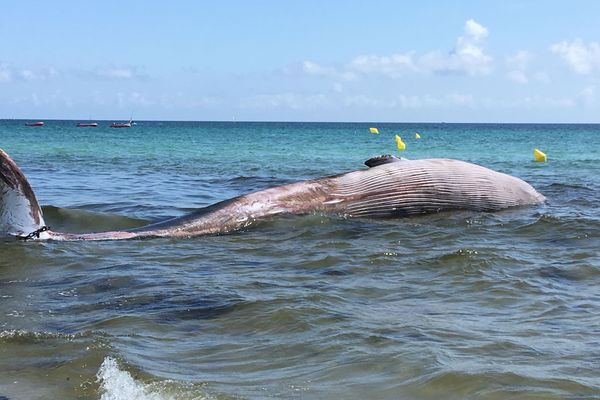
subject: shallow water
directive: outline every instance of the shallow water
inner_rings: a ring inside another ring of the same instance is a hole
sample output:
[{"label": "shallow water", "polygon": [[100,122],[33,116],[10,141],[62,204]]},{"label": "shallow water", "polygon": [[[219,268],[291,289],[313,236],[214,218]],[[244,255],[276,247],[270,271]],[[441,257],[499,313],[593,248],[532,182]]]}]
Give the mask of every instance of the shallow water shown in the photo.
[{"label": "shallow water", "polygon": [[[122,229],[181,214],[226,198],[275,185],[357,169],[372,155],[394,152],[393,134],[399,133],[407,144],[407,158],[450,157],[474,162],[526,179],[549,199],[545,205],[496,213],[459,212],[396,220],[347,220],[322,216],[288,217],[260,223],[239,233],[190,239],[159,239],[116,242],[31,243],[7,242],[0,243],[0,398],[23,399],[71,398],[96,399],[380,398],[385,399],[563,399],[600,397],[600,291],[600,211],[595,200],[600,186],[600,125],[339,124],[141,122],[132,129],[75,128],[73,121],[48,121],[44,128],[25,128],[22,121],[0,121],[0,147],[10,153],[28,176],[52,229],[67,231]],[[532,163],[532,148],[539,147],[550,155],[548,164]],[[368,126],[378,126],[381,135],[368,134]]]}]

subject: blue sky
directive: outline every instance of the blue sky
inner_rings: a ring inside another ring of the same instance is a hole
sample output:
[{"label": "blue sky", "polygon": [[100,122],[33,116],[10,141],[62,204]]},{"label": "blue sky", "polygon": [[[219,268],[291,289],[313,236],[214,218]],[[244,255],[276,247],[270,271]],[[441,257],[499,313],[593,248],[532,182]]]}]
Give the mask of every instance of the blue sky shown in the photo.
[{"label": "blue sky", "polygon": [[418,2],[378,1],[368,4],[364,1],[174,1],[52,1],[1,1],[0,36],[0,118],[51,119],[128,119],[131,113],[138,120],[376,121],[405,122],[600,122],[600,1],[422,1]]}]

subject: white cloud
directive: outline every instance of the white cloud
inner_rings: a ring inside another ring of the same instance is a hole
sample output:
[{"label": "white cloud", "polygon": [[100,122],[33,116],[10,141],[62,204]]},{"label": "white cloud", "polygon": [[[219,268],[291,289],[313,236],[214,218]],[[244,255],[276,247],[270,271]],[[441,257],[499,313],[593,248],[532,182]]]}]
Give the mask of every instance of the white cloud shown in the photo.
[{"label": "white cloud", "polygon": [[20,71],[20,76],[25,80],[32,80],[36,79],[36,76],[34,72],[28,69],[25,69]]},{"label": "white cloud", "polygon": [[117,94],[117,103],[120,108],[127,107],[132,105],[139,106],[146,106],[155,104],[156,103],[143,94],[135,91],[127,93],[119,92]]},{"label": "white cloud", "polygon": [[580,39],[577,39],[571,42],[565,41],[553,44],[550,48],[551,51],[557,54],[578,74],[590,74],[596,69],[600,70],[600,44],[593,42],[586,44]]},{"label": "white cloud", "polygon": [[493,59],[485,53],[483,45],[488,35],[487,28],[473,20],[469,20],[465,23],[463,36],[457,38],[455,48],[447,53],[436,51],[429,52],[419,57],[412,51],[400,54],[384,55],[359,55],[345,65],[338,68],[320,65],[311,61],[303,61],[302,70],[305,74],[315,76],[326,76],[345,81],[355,80],[361,76],[382,76],[393,79],[398,79],[409,74],[418,72],[425,73],[446,74],[451,73],[468,75],[472,76],[489,74],[492,70]]},{"label": "white cloud", "polygon": [[340,93],[329,95],[320,94],[308,95],[293,93],[284,93],[282,94],[259,95],[243,99],[241,106],[245,108],[287,108],[296,110],[335,107],[339,106],[363,109],[407,109],[412,110],[433,108],[456,107],[476,107],[478,102],[469,94],[452,93],[440,96],[428,95],[407,95],[403,94],[390,96],[382,95],[354,94],[344,95]]},{"label": "white cloud", "polygon": [[453,93],[451,94],[446,96],[447,99],[450,104],[460,106],[473,107],[477,106],[477,103],[475,99],[472,95],[468,94],[465,94]]},{"label": "white cloud", "polygon": [[195,110],[200,109],[204,109],[222,105],[226,102],[222,98],[211,96],[202,96],[198,97],[196,96],[190,97],[181,91],[174,94],[170,93],[164,93],[160,96],[159,103],[161,107],[168,109],[191,109]]},{"label": "white cloud", "polygon": [[35,70],[28,68],[18,68],[13,65],[5,63],[0,64],[0,82],[24,81],[43,80],[47,80],[52,78],[59,74],[58,70],[52,67],[43,68]]},{"label": "white cloud", "polygon": [[483,26],[471,19],[471,20],[466,21],[464,28],[464,36],[458,38],[456,48],[456,53],[462,55],[477,57],[481,57],[483,51],[481,46],[488,35],[488,30]]},{"label": "white cloud", "polygon": [[445,99],[442,99],[428,95],[413,95],[409,96],[405,95],[399,95],[392,103],[393,108],[412,109],[416,109],[436,107],[443,105]]},{"label": "white cloud", "polygon": [[524,84],[529,82],[529,79],[525,71],[521,70],[513,70],[508,72],[508,75],[509,79],[515,82]]},{"label": "white cloud", "polygon": [[363,108],[367,107],[374,108],[382,108],[384,107],[389,108],[389,102],[384,101],[380,98],[376,98],[369,96],[360,94],[362,95],[356,95],[348,96],[343,99],[344,106]]},{"label": "white cloud", "polygon": [[110,66],[106,67],[98,67],[93,71],[93,75],[99,78],[111,80],[127,80],[144,78],[145,74],[141,70],[139,67],[133,66]]},{"label": "white cloud", "polygon": [[303,61],[302,68],[303,72],[309,75],[322,76],[332,76],[338,74],[334,67],[324,67],[310,61]]},{"label": "white cloud", "polygon": [[154,103],[154,102],[148,99],[144,94],[137,92],[131,92],[129,96],[129,100],[131,104],[142,105],[150,105]]},{"label": "white cloud", "polygon": [[12,71],[8,64],[0,64],[0,82],[10,82],[12,79]]},{"label": "white cloud", "polygon": [[466,22],[464,28],[464,35],[458,38],[454,50],[448,54],[444,54],[438,51],[427,53],[419,59],[419,64],[421,68],[436,73],[451,73],[464,74],[472,76],[489,74],[492,70],[493,59],[485,53],[483,46],[484,42],[488,35],[488,30],[482,25],[471,19]]},{"label": "white cloud", "polygon": [[463,41],[470,42],[473,41],[481,41],[485,39],[488,35],[488,29],[471,19],[466,21],[464,29],[465,33],[465,37],[460,39]]},{"label": "white cloud", "polygon": [[42,102],[38,96],[36,92],[32,93],[31,98],[32,103],[37,107],[41,105],[42,103]]},{"label": "white cloud", "polygon": [[509,109],[519,109],[523,108],[534,109],[557,109],[561,110],[567,108],[573,108],[577,106],[577,103],[574,99],[566,97],[552,97],[546,96],[534,95],[519,99],[513,99],[498,103],[498,106]]},{"label": "white cloud", "polygon": [[510,69],[508,73],[508,78],[518,83],[529,83],[529,78],[527,72],[528,66],[532,58],[531,54],[528,51],[520,50],[515,54],[506,58],[506,63]]},{"label": "white cloud", "polygon": [[329,101],[328,97],[323,94],[303,94],[289,93],[274,94],[263,94],[249,97],[241,100],[241,108],[279,108],[302,109],[321,107],[328,105]]},{"label": "white cloud", "polygon": [[107,68],[103,69],[96,70],[98,76],[107,78],[112,79],[128,79],[134,76],[134,71],[128,68]]},{"label": "white cloud", "polygon": [[544,71],[540,71],[533,74],[534,81],[535,80],[544,83],[550,83],[551,81],[550,75],[546,72]]},{"label": "white cloud", "polygon": [[304,61],[302,64],[301,69],[304,74],[312,76],[329,77],[345,81],[355,80],[357,76],[355,72],[350,70],[346,67],[340,68],[340,69],[330,66],[323,66],[318,64],[311,61]]},{"label": "white cloud", "polygon": [[350,71],[366,75],[371,74],[380,74],[394,79],[399,78],[408,72],[416,70],[411,52],[406,54],[397,54],[389,56],[361,55],[352,60],[347,67]]},{"label": "white cloud", "polygon": [[583,89],[579,95],[584,106],[589,107],[595,105],[596,101],[596,87],[597,86],[593,85],[587,87]]},{"label": "white cloud", "polygon": [[595,87],[590,87],[583,90],[577,98],[544,96],[534,95],[516,99],[512,98],[502,99],[486,97],[477,97],[467,93],[451,93],[440,95],[410,95],[382,96],[357,95],[347,96],[341,100],[345,107],[381,109],[428,110],[459,109],[486,110],[513,110],[517,109],[542,110],[554,110],[575,109],[580,104],[593,105],[596,99]]},{"label": "white cloud", "polygon": [[8,103],[12,105],[31,107],[46,107],[63,109],[71,107],[74,103],[70,96],[64,93],[60,88],[52,92],[39,93],[35,91],[31,93],[20,95],[9,100]]},{"label": "white cloud", "polygon": [[[64,71],[52,67],[36,68],[20,67],[6,63],[0,63],[0,82],[27,81],[41,81],[53,79],[61,75],[65,76]],[[143,79],[147,77],[142,68],[135,66],[123,66],[119,67],[112,66],[98,67],[92,71],[88,71],[76,69],[71,70],[71,75],[78,76],[85,78],[99,78],[103,80],[120,80]]]},{"label": "white cloud", "polygon": [[478,107],[477,102],[473,96],[469,94],[452,93],[440,96],[435,96],[427,94],[423,95],[405,95],[403,94],[390,97],[386,96],[379,96],[375,97],[364,95],[360,95],[346,96],[343,100],[343,106],[363,108],[386,109],[407,109],[411,110],[452,107]]}]

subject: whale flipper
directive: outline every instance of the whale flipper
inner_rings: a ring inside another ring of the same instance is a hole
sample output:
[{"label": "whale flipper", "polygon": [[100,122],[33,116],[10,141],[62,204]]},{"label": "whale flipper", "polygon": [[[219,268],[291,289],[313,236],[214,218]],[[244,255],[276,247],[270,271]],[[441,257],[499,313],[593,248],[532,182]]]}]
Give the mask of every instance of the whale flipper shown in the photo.
[{"label": "whale flipper", "polygon": [[15,237],[25,237],[30,234],[42,230],[45,226],[42,211],[30,185],[23,173],[14,161],[0,148],[0,237],[12,236]]},{"label": "whale flipper", "polygon": [[370,168],[381,165],[395,162],[399,162],[405,160],[404,158],[399,157],[392,155],[378,155],[380,156],[373,157],[365,161],[364,164]]}]

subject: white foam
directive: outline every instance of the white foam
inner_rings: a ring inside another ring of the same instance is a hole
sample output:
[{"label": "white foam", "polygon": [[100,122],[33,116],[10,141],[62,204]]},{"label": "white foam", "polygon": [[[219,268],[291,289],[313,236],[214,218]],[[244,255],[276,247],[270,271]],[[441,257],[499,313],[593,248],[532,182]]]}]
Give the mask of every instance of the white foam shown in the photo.
[{"label": "white foam", "polygon": [[192,384],[179,383],[172,381],[167,381],[147,384],[135,380],[129,372],[120,369],[116,360],[111,357],[106,357],[101,365],[97,374],[97,379],[100,385],[101,400],[186,400],[188,399],[201,400],[212,398],[204,393],[198,393],[199,388]]},{"label": "white foam", "polygon": [[152,393],[143,384],[136,381],[129,372],[120,370],[116,361],[110,357],[106,357],[103,362],[97,374],[97,378],[100,384],[101,400],[162,400],[167,398],[161,396],[157,393]]}]

